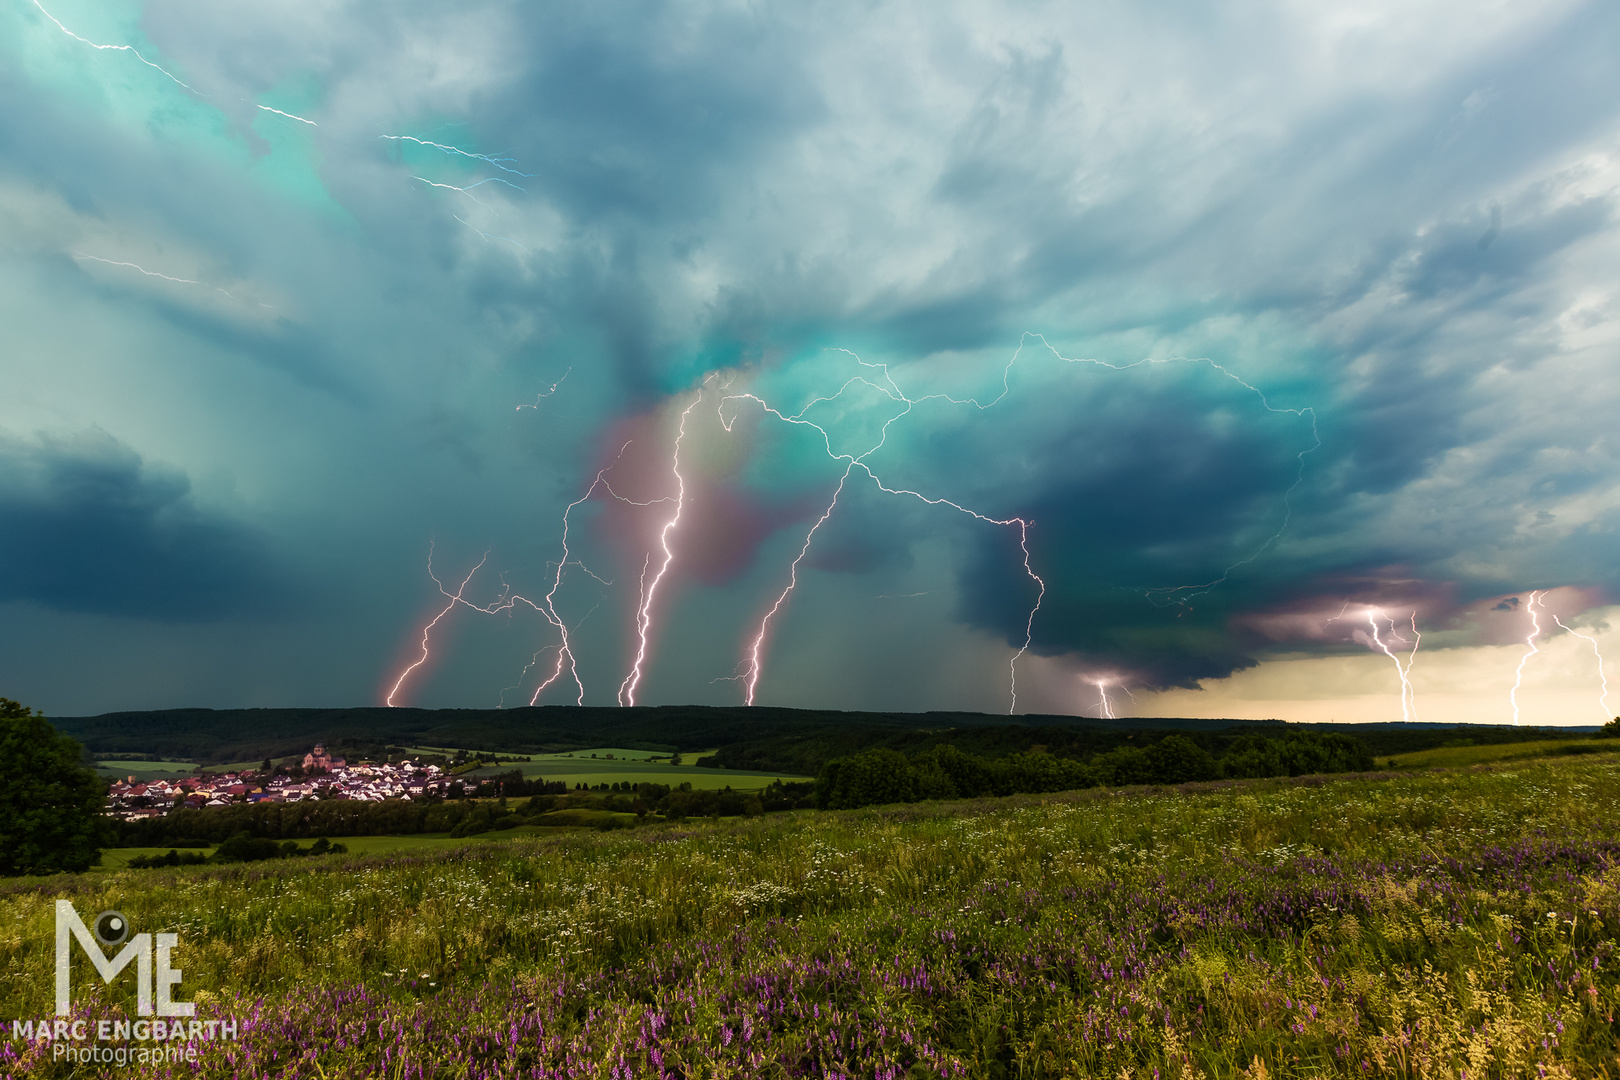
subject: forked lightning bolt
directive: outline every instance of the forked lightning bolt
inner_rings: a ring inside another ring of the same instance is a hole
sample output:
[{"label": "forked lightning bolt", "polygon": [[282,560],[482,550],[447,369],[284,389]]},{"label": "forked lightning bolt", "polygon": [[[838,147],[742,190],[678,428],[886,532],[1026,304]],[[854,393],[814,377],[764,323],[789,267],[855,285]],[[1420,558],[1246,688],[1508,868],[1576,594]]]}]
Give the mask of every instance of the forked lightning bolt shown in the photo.
[{"label": "forked lightning bolt", "polygon": [[526,408],[538,410],[540,406],[540,402],[556,393],[558,389],[571,372],[572,368],[565,369],[565,373],[546,390],[539,393],[533,404],[521,404],[515,407],[518,412]]},{"label": "forked lightning bolt", "polygon": [[421,654],[419,658],[401,671],[385,699],[385,704],[394,708],[395,699],[408,676],[428,661],[430,653],[429,648],[431,630],[459,604],[469,603],[463,599],[464,592],[474,576],[488,558],[487,552],[470,571],[453,594],[447,591],[432,570],[433,545],[429,544],[428,571],[441,593],[448,598],[448,603],[423,628],[421,634]]},{"label": "forked lightning bolt", "polygon": [[1391,659],[1395,666],[1401,683],[1401,702],[1403,721],[1412,722],[1416,719],[1415,696],[1409,676],[1422,637],[1417,630],[1414,611],[1411,617],[1413,640],[1410,652],[1404,664],[1399,657],[1381,637],[1377,620],[1381,617],[1386,618],[1390,625],[1391,640],[1398,640],[1395,635],[1394,620],[1378,608],[1368,608],[1366,614],[1374,642],[1381,651]]},{"label": "forked lightning bolt", "polygon": [[36,8],[52,23],[67,36],[87,46],[97,50],[126,52],[132,55],[141,63],[161,73],[177,85],[186,90],[195,93],[191,87],[167,70],[143,56],[140,52],[130,45],[112,45],[96,43],[70,30],[41,4],[39,0],[32,0]]},{"label": "forked lightning bolt", "polygon": [[1101,713],[1103,718],[1114,719],[1116,718],[1111,706],[1107,692],[1108,683],[1102,680],[1098,680],[1094,682],[1099,692]]},{"label": "forked lightning bolt", "polygon": [[1607,720],[1611,715],[1607,704],[1608,686],[1604,659],[1599,649],[1596,639],[1573,629],[1565,624],[1554,614],[1554,621],[1563,629],[1577,637],[1581,638],[1590,644],[1597,662],[1601,686],[1600,697],[1598,702],[1601,715]]},{"label": "forked lightning bolt", "polygon": [[505,157],[499,158],[488,155],[466,151],[452,145],[444,144],[411,136],[389,135],[379,135],[380,139],[393,141],[408,142],[438,150],[444,153],[481,161],[491,165],[502,171],[525,178],[534,178],[535,174],[523,173],[507,165],[515,159]]},{"label": "forked lightning bolt", "polygon": [[1536,610],[1540,593],[1533,589],[1529,594],[1529,599],[1526,606],[1532,622],[1532,631],[1526,640],[1527,650],[1517,666],[1514,684],[1510,691],[1510,704],[1512,711],[1514,725],[1518,726],[1520,722],[1520,711],[1517,695],[1522,686],[1523,671],[1528,660],[1540,651],[1536,641],[1542,630]]},{"label": "forked lightning bolt", "polygon": [[684,509],[686,488],[684,478],[680,470],[680,451],[685,438],[688,418],[702,398],[702,391],[683,410],[674,446],[672,468],[677,484],[674,514],[660,531],[659,541],[663,559],[651,582],[644,581],[637,618],[638,648],[629,672],[620,686],[618,698],[621,705],[634,706],[636,693],[643,674],[642,669],[647,656],[653,619],[652,612],[657,590],[674,559],[674,552],[670,545],[670,535],[678,526]]},{"label": "forked lightning bolt", "polygon": [[[1029,521],[1021,518],[996,519],[969,509],[949,499],[928,497],[914,490],[888,487],[866,461],[885,445],[890,427],[919,403],[907,397],[894,381],[886,365],[869,363],[847,349],[837,349],[852,357],[858,365],[882,372],[883,386],[862,376],[854,376],[832,395],[813,399],[795,414],[787,415],[752,393],[725,396],[720,403],[722,425],[729,431],[733,427],[724,414],[725,404],[734,401],[752,401],[767,413],[784,422],[809,427],[820,434],[828,456],[846,467],[832,502],[807,535],[799,556],[794,560],[788,585],[762,619],[746,662],[747,703],[753,704],[754,692],[763,669],[763,646],[768,624],[780,610],[797,583],[797,570],[815,533],[829,517],[850,473],[858,468],[885,494],[910,496],[933,506],[948,506],[975,519],[995,525],[1018,526],[1025,573],[1038,587],[1037,597],[1027,619],[1025,640],[1009,661],[1011,702],[1008,713],[1016,711],[1016,664],[1032,643],[1033,621],[1044,597],[1045,583],[1033,569],[1028,546]],[[825,428],[805,418],[805,413],[816,405],[835,400],[856,384],[866,385],[902,407],[882,424],[877,442],[859,455],[840,453],[833,448],[831,435]]]},{"label": "forked lightning bolt", "polygon": [[747,672],[745,676],[745,704],[752,706],[755,701],[755,692],[762,669],[762,652],[770,622],[780,609],[797,584],[798,568],[808,552],[815,534],[831,515],[853,468],[853,462],[845,470],[826,509],[807,533],[799,554],[791,563],[788,583],[777,597],[774,603],[761,620],[747,659]]},{"label": "forked lightning bolt", "polygon": [[[831,395],[814,398],[796,413],[788,416],[754,394],[744,394],[722,399],[722,411],[726,401],[747,399],[757,402],[765,411],[785,422],[809,426],[820,432],[829,457],[847,464],[832,502],[810,530],[790,569],[789,582],[763,617],[744,662],[745,699],[751,706],[763,667],[763,648],[770,621],[778,614],[797,583],[797,571],[817,531],[831,513],[852,469],[861,468],[883,492],[911,495],[933,505],[947,505],[989,523],[1019,526],[1026,575],[1037,585],[1037,598],[1026,622],[1026,638],[1009,662],[1010,712],[1016,711],[1016,664],[1032,643],[1033,621],[1044,598],[1045,582],[1032,568],[1028,546],[1029,521],[1021,518],[993,519],[948,500],[928,498],[916,492],[886,487],[866,460],[884,445],[890,427],[922,402],[936,400],[988,410],[1010,395],[1010,374],[1030,337],[1040,341],[1056,358],[1067,363],[1087,363],[1121,372],[1145,364],[1181,362],[1207,365],[1256,395],[1265,410],[1309,419],[1314,443],[1297,454],[1296,478],[1283,496],[1284,514],[1278,529],[1248,556],[1228,566],[1217,578],[1199,585],[1166,587],[1143,590],[1149,600],[1183,603],[1221,584],[1239,567],[1255,560],[1280,538],[1291,519],[1293,494],[1303,481],[1306,456],[1322,446],[1314,409],[1273,407],[1263,392],[1213,360],[1181,358],[1162,360],[1150,358],[1123,365],[1088,359],[1062,357],[1040,334],[1026,333],[1004,368],[1002,391],[988,402],[942,394],[932,394],[911,398],[900,389],[886,364],[869,363],[850,350],[838,348],[862,367],[878,372],[878,381],[856,374]],[[883,423],[877,443],[859,455],[835,452],[829,432],[804,417],[816,405],[833,401],[859,383],[903,406]],[[1409,693],[1403,692],[1403,707],[1408,709]],[[731,429],[722,412],[722,424]]]}]

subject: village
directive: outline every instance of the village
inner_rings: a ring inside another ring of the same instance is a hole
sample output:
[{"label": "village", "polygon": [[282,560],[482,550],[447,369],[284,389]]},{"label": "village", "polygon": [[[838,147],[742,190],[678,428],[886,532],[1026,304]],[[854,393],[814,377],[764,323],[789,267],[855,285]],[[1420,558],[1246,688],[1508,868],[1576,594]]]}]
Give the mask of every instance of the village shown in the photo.
[{"label": "village", "polygon": [[352,766],[342,757],[332,757],[323,744],[304,756],[299,777],[275,771],[247,770],[138,782],[133,777],[115,781],[109,787],[107,814],[126,821],[161,816],[178,807],[217,807],[235,803],[288,802],[315,799],[379,802],[386,799],[411,798],[447,795],[453,779],[436,764],[418,764],[408,759],[397,762],[358,762]]}]

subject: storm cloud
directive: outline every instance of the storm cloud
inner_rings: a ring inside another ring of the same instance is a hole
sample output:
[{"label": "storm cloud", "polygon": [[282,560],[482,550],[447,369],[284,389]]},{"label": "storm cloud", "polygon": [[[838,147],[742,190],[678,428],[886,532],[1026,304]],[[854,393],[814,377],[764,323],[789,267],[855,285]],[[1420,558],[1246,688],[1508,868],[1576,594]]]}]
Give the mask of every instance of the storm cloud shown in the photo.
[{"label": "storm cloud", "polygon": [[[450,587],[488,553],[461,606],[411,694],[419,704],[491,704],[559,643],[542,598],[578,633],[586,701],[611,702],[636,646],[647,582],[671,553],[651,622],[645,701],[737,701],[737,674],[768,610],[762,691],[773,703],[1006,708],[1009,658],[1145,689],[1200,686],[1289,657],[1366,653],[1334,612],[1388,610],[1452,649],[1509,641],[1524,613],[1504,598],[1554,588],[1569,619],[1620,598],[1620,468],[1611,422],[1620,403],[1620,74],[1611,60],[1620,12],[1581,1],[1491,9],[1446,2],[1363,6],[1356,15],[1278,5],[835,4],[811,10],[690,1],[617,5],[146,1],[126,8],[46,2],[61,23],[93,42],[134,45],[164,71],[73,39],[29,5],[0,14],[0,373],[3,428],[81,432],[2,444],[0,599],[141,624],[231,617],[261,628],[263,678],[214,685],[180,673],[136,703],[91,687],[72,706],[373,702],[443,598],[424,562]],[[54,639],[7,641],[4,675],[46,702],[88,649],[67,622]],[[1032,689],[1019,708],[1067,708]]]}]

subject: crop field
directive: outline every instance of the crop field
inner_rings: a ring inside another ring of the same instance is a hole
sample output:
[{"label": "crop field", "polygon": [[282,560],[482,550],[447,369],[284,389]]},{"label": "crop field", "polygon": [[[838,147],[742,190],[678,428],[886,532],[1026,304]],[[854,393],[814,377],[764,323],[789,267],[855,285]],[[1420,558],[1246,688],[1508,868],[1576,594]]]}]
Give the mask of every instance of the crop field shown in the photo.
[{"label": "crop field", "polygon": [[1396,768],[1454,768],[1538,758],[1585,754],[1611,754],[1620,752],[1620,739],[1594,739],[1590,740],[1549,740],[1491,745],[1454,747],[1446,746],[1399,755],[1389,759]]},{"label": "crop field", "polygon": [[[51,1015],[54,900],[65,896],[85,915],[116,907],[140,930],[177,932],[182,997],[196,1001],[199,1019],[239,1018],[240,1041],[195,1042],[200,1059],[145,1074],[208,1077],[1110,1077],[1620,1077],[1615,1011],[1620,1005],[1620,759],[1590,755],[1527,760],[1507,767],[1083,792],[549,835],[275,863],[13,880],[0,888],[0,1018]],[[79,961],[76,1016],[134,1016],[132,979],[105,989]],[[50,1043],[0,1042],[0,1072],[31,1076],[97,1075],[51,1060]]]},{"label": "crop field", "polygon": [[172,778],[191,775],[195,769],[195,764],[188,762],[156,761],[141,759],[129,760],[99,760],[95,762],[96,769],[105,776],[123,778],[133,776],[140,781]]},{"label": "crop field", "polygon": [[691,764],[702,752],[683,755],[684,764],[677,766],[668,763],[668,755],[653,755],[648,752],[607,748],[552,755],[533,755],[530,761],[518,761],[473,771],[471,777],[480,778],[520,770],[526,778],[542,777],[548,781],[560,781],[568,784],[657,783],[676,787],[685,782],[700,790],[719,790],[729,786],[738,791],[764,789],[773,781],[801,782],[810,778],[802,775],[780,772],[701,768]]}]

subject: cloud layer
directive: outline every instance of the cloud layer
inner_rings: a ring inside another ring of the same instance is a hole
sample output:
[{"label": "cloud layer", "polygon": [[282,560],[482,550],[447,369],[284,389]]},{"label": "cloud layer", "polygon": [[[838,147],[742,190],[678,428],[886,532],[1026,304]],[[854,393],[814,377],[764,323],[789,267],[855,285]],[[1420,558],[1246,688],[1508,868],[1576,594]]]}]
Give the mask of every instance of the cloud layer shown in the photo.
[{"label": "cloud layer", "polygon": [[[555,662],[559,631],[535,604],[573,628],[587,701],[613,701],[637,646],[647,583],[671,551],[651,618],[644,701],[737,701],[760,622],[797,569],[799,587],[767,626],[760,700],[805,705],[1006,708],[1017,651],[1036,669],[1147,689],[1198,687],[1290,657],[1366,655],[1369,644],[1331,628],[1338,609],[1411,621],[1446,650],[1501,645],[1477,605],[1557,587],[1568,619],[1620,595],[1614,365],[1620,338],[1620,80],[1610,55],[1620,16],[1602,3],[1361,5],[1353,14],[1295,5],[845,4],[802,11],[735,4],[245,4],[155,0],[126,7],[50,2],[1,15],[0,261],[3,601],[51,609],[58,636],[7,639],[0,675],[51,708],[370,701],[415,656],[418,626],[444,602],[423,569],[429,542],[449,590],[488,551],[466,597],[500,616],[459,608],[410,691],[424,705],[526,699]],[[57,615],[202,624],[229,617],[253,643],[229,678],[178,670],[130,702],[117,684],[61,690],[62,675],[114,647],[109,626],[77,636]],[[1090,709],[1052,682],[1030,674],[1019,708]],[[691,501],[668,535],[679,417],[695,399],[681,453]],[[564,560],[562,514],[605,468],[606,488],[572,511]]]}]

